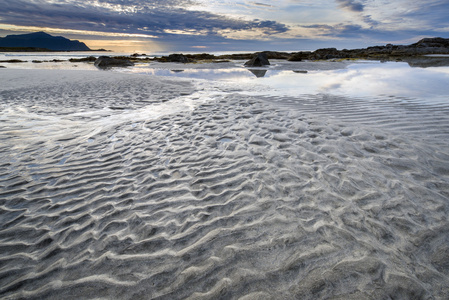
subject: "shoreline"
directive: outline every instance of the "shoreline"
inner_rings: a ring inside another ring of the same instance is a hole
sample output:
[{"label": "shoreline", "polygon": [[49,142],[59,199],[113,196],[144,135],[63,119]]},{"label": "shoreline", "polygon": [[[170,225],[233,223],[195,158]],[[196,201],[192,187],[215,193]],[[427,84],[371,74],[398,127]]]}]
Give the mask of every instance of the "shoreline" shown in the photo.
[{"label": "shoreline", "polygon": [[[143,54],[136,53],[126,56],[113,56],[114,59],[135,63],[164,62],[195,63],[219,63],[240,60],[249,60],[262,53],[268,59],[274,59],[292,61],[309,61],[332,60],[362,60],[389,61],[401,61],[410,62],[410,64],[419,64],[419,61],[427,60],[423,64],[437,60],[437,58],[427,55],[449,55],[449,39],[439,38],[424,38],[416,43],[409,45],[396,45],[388,44],[384,46],[374,46],[360,49],[342,50],[338,50],[335,48],[325,48],[312,51],[289,52],[271,51],[263,51],[251,53],[247,53],[216,55],[208,53],[188,54],[176,54],[163,55],[159,57]],[[70,62],[94,62],[98,57],[90,56],[83,58],[71,59]],[[437,65],[449,65],[449,58],[445,57],[438,57]],[[29,61],[15,60],[2,60],[0,63],[16,63],[27,62]],[[34,63],[51,62],[62,62],[61,61],[33,61]],[[92,50],[92,52],[109,52],[106,50],[102,49],[100,50]],[[51,51],[47,53],[60,52],[61,51]],[[74,51],[77,52],[90,52],[88,51]]]}]

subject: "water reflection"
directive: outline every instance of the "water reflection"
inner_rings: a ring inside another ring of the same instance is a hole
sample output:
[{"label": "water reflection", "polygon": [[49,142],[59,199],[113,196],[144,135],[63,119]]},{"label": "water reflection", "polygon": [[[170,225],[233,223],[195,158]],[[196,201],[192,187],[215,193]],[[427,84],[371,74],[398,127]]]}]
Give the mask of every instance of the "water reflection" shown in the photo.
[{"label": "water reflection", "polygon": [[[448,101],[449,89],[449,67],[412,68],[405,62],[369,62],[365,61],[352,64],[343,69],[325,70],[295,69],[253,68],[235,67],[211,69],[187,69],[180,70],[154,69],[148,68],[132,71],[139,73],[162,76],[171,76],[230,82],[244,86],[242,89],[251,91],[250,86],[263,85],[269,88],[271,94],[294,96],[309,94],[333,94],[354,97],[364,97],[389,96],[425,99],[429,101]],[[262,92],[266,94],[266,89]]]},{"label": "water reflection", "polygon": [[260,69],[247,69],[258,78],[261,78],[265,76],[268,70]]},{"label": "water reflection", "polygon": [[438,67],[449,66],[449,56],[439,55],[435,55],[437,56],[416,57],[403,59],[406,62],[412,67],[426,68],[431,67]]}]

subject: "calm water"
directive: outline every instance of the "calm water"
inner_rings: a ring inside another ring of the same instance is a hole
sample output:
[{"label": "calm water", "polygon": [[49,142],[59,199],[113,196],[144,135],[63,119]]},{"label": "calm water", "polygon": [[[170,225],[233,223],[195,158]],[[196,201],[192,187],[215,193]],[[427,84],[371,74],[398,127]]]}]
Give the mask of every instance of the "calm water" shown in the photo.
[{"label": "calm water", "polygon": [[[378,62],[358,62],[344,67],[332,70],[306,70],[311,66],[299,63],[293,63],[290,67],[285,63],[278,69],[276,65],[265,68],[248,69],[237,64],[228,68],[202,69],[194,69],[184,68],[182,64],[176,69],[170,69],[151,68],[151,66],[138,66],[134,68],[119,71],[160,76],[200,79],[206,80],[232,82],[242,87],[248,87],[256,85],[268,87],[271,95],[287,95],[296,96],[304,94],[333,94],[354,97],[377,97],[377,96],[414,98],[432,102],[447,102],[449,93],[449,67],[412,68],[407,63],[399,62],[382,63]],[[257,89],[250,88],[252,94],[257,93]],[[267,93],[266,87],[260,92]]]},{"label": "calm water", "polygon": [[[266,68],[255,68],[249,69],[243,66],[244,61],[235,61],[230,63],[220,64],[162,64],[158,63],[144,64],[139,64],[131,68],[113,70],[117,72],[134,73],[150,75],[232,82],[242,86],[263,86],[263,94],[270,88],[272,95],[287,95],[318,94],[316,93],[343,95],[353,97],[391,96],[422,99],[424,101],[447,101],[449,93],[449,67],[430,67],[426,68],[410,67],[406,62],[389,62],[385,63],[366,61],[361,61],[353,63],[323,62],[300,62],[272,61],[272,65]],[[1,64],[8,68],[21,69],[68,69],[97,70],[92,63],[72,63],[68,62],[50,63],[32,63],[33,60],[46,61],[55,59],[62,60],[92,56],[109,55],[113,56],[122,55],[129,55],[129,53],[101,52],[59,52],[55,53],[0,53],[0,60],[19,59],[27,63]],[[257,93],[257,89],[250,88],[251,93]]]}]

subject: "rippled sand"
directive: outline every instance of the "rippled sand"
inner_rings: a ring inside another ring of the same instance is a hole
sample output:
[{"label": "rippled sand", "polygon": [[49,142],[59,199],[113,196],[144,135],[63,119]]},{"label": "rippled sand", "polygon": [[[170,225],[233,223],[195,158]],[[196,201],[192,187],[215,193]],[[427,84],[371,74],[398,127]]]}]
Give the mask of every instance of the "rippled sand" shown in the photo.
[{"label": "rippled sand", "polygon": [[277,98],[244,95],[236,88],[177,79],[98,72],[24,70],[1,70],[0,93],[0,298],[58,299],[449,299],[449,105],[424,105],[418,101],[397,98],[355,99],[325,95]]}]

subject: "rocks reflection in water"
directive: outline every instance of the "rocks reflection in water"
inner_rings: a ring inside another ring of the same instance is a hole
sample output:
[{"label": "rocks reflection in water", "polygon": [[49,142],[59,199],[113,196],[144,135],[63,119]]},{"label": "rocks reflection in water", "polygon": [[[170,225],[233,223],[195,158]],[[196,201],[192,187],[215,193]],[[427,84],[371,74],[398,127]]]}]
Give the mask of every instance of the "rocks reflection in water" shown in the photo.
[{"label": "rocks reflection in water", "polygon": [[250,69],[248,70],[258,78],[261,78],[265,76],[267,72],[267,70],[259,69]]},{"label": "rocks reflection in water", "polygon": [[420,57],[416,57],[404,59],[409,65],[411,67],[427,68],[428,67],[444,67],[449,66],[449,56],[439,57],[441,56],[429,57],[422,56]]}]

